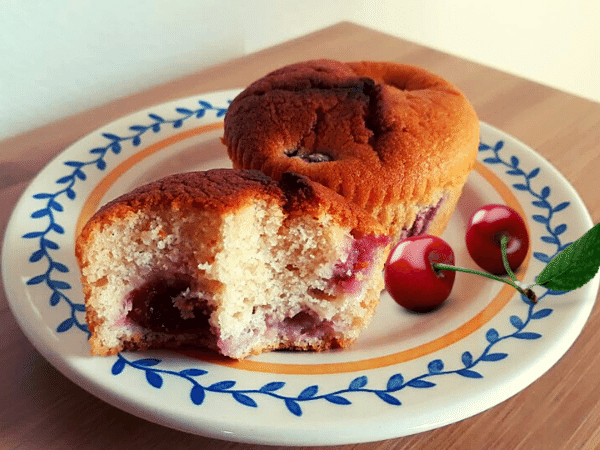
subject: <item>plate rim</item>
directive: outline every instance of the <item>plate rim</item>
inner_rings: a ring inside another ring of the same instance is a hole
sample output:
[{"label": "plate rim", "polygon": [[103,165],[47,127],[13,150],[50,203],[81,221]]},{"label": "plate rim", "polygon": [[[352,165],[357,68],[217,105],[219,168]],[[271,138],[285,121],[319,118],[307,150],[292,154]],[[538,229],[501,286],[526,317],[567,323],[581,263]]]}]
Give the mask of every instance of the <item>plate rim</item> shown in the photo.
[{"label": "plate rim", "polygon": [[[58,353],[44,347],[44,352],[36,343],[37,337],[22,321],[23,319],[14,308],[13,301],[16,294],[12,293],[13,285],[7,279],[6,263],[9,231],[14,227],[13,221],[16,220],[18,209],[24,207],[26,195],[31,196],[33,188],[51,166],[57,163],[62,156],[76,148],[86,138],[107,129],[117,122],[124,121],[157,108],[163,108],[179,103],[211,96],[220,96],[240,91],[240,89],[229,89],[219,91],[202,93],[157,104],[118,118],[89,133],[69,146],[57,155],[40,170],[20,196],[11,214],[5,230],[2,251],[2,274],[9,307],[20,328],[38,351],[55,367],[64,375],[76,384],[114,406],[150,421],[188,432],[223,439],[241,442],[292,445],[322,444],[331,445],[372,441],[405,435],[390,436],[377,433],[368,436],[363,440],[352,439],[345,441],[326,439],[320,442],[302,440],[305,430],[299,430],[296,442],[289,444],[273,438],[267,439],[265,435],[258,440],[240,435],[226,435],[216,430],[202,430],[208,433],[200,433],[192,427],[186,426],[170,417],[154,420],[150,417],[140,416],[139,409],[131,404],[124,404],[123,399],[114,396],[114,390],[107,388],[104,384],[91,382],[88,378],[86,385],[82,384],[73,369]],[[486,127],[494,134],[512,142],[516,146],[544,162],[544,170],[549,170],[563,188],[567,188],[572,199],[576,200],[587,219],[589,226],[593,225],[590,213],[578,193],[566,178],[546,159],[532,148],[500,129],[481,121],[482,132]],[[565,353],[579,335],[590,314],[595,302],[595,295],[592,301],[588,300],[589,306],[587,313],[580,313],[581,323],[572,342],[566,344]],[[446,423],[438,424],[434,428],[466,418],[490,408],[498,404],[527,387],[527,385],[484,409],[456,420],[451,419]],[[557,362],[565,354],[563,352],[538,375],[531,380],[531,384]],[[593,291],[597,292],[599,281],[598,276],[592,281]]]}]

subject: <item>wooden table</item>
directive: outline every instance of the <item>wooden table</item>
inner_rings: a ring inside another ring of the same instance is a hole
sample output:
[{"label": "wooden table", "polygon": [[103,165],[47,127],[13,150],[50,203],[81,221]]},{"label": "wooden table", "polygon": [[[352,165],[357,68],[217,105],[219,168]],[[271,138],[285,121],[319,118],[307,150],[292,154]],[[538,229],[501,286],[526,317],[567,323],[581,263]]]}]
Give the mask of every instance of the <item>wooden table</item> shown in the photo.
[{"label": "wooden table", "polygon": [[[507,132],[537,150],[565,175],[582,197],[596,223],[600,221],[600,200],[597,185],[600,174],[600,105],[511,75],[348,23],[343,23],[283,44],[215,67],[203,68],[185,77],[0,142],[0,225],[3,235],[10,212],[27,184],[49,160],[75,141],[107,122],[154,104],[199,93],[243,86],[273,69],[291,62],[319,57],[347,60],[365,59],[398,61],[422,66],[449,79],[463,90],[473,103],[481,119]],[[215,440],[187,434],[149,423],[112,407],[71,383],[39,355],[18,327],[8,307],[5,293],[0,289],[0,448],[55,449],[143,448],[148,449],[256,449],[264,447]],[[417,435],[386,441],[328,448],[377,449],[561,449],[600,448],[600,339],[595,337],[600,324],[600,308],[596,307],[582,333],[571,349],[552,369],[524,391],[490,410],[455,424]]]}]

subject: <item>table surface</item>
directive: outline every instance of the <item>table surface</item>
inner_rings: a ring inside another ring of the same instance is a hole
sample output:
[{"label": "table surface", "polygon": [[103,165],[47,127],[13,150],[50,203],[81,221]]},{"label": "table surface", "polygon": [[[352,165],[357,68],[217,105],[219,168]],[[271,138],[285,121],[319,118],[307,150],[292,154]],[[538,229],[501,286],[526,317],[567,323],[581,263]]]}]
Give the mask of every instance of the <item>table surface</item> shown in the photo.
[{"label": "table surface", "polygon": [[[0,232],[3,236],[10,213],[26,186],[48,161],[71,144],[100,126],[137,110],[173,99],[217,90],[242,87],[273,69],[291,62],[322,57],[344,60],[389,60],[419,65],[448,79],[465,92],[482,120],[497,127],[532,147],[558,168],[580,194],[595,223],[600,222],[600,198],[596,184],[600,174],[600,105],[493,69],[349,23],[342,23],[263,51],[212,67],[199,69],[195,73],[0,142]],[[227,442],[188,434],[150,423],[114,408],[74,385],[40,356],[20,330],[8,306],[4,288],[0,290],[0,448],[53,449],[143,448],[150,449],[245,449],[276,448]],[[498,406],[466,420],[421,434],[385,441],[327,448],[362,449],[591,449],[600,447],[600,339],[594,338],[600,323],[600,307],[595,307],[582,333],[568,353],[548,372],[526,389]]]}]

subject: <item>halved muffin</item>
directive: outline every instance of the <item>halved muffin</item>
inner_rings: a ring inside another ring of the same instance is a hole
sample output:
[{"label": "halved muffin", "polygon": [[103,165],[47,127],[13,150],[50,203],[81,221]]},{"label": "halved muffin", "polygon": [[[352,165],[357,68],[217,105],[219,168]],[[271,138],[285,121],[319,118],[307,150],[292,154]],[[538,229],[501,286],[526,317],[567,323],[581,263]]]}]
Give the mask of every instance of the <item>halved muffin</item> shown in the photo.
[{"label": "halved muffin", "polygon": [[226,356],[239,359],[273,349],[321,350],[349,346],[369,323],[375,311],[383,285],[382,270],[390,240],[382,226],[367,213],[328,189],[298,174],[283,174],[279,183],[259,172],[228,169],[173,175],[135,190],[105,205],[90,219],[77,240],[76,253],[82,273],[92,353],[100,355],[112,354],[125,349],[176,347],[187,345],[211,348]]}]

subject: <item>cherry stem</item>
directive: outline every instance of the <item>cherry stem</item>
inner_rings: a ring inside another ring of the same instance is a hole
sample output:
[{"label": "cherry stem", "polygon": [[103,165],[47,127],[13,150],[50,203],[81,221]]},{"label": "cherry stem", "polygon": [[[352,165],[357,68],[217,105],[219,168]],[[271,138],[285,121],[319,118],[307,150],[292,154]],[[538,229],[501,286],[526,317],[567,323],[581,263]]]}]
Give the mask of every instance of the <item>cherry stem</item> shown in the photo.
[{"label": "cherry stem", "polygon": [[516,276],[515,275],[510,267],[507,256],[507,249],[508,237],[504,234],[501,239],[501,251],[504,267],[506,272],[509,277],[513,282],[517,282]]},{"label": "cherry stem", "polygon": [[519,293],[523,295],[534,303],[537,303],[537,298],[534,292],[530,288],[524,289],[520,286],[516,284],[513,280],[494,275],[490,273],[455,266],[441,263],[434,262],[432,263],[433,267],[436,272],[443,270],[447,270],[468,273],[483,276],[487,278],[502,282],[511,286],[516,289]]},{"label": "cherry stem", "polygon": [[524,288],[520,286],[518,281],[508,262],[507,251],[508,236],[503,235],[501,239],[501,251],[504,267],[509,279],[494,275],[490,273],[444,264],[435,262],[432,264],[435,271],[446,270],[456,271],[479,275],[498,281],[502,282],[511,286],[517,290],[521,294],[527,298],[533,303],[537,303],[537,297],[531,288],[531,286],[524,289]]}]

